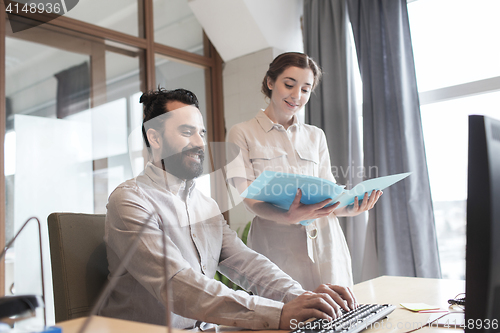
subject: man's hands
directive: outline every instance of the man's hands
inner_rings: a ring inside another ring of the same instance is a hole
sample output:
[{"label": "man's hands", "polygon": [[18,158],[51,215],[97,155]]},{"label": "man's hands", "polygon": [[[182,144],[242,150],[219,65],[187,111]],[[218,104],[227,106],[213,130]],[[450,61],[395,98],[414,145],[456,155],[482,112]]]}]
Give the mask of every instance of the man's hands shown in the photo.
[{"label": "man's hands", "polygon": [[283,306],[279,329],[290,329],[291,321],[294,320],[301,322],[311,318],[333,320],[341,315],[340,309],[348,310],[356,308],[358,306],[353,293],[349,288],[330,284],[322,284],[312,292],[306,292],[296,298]]}]

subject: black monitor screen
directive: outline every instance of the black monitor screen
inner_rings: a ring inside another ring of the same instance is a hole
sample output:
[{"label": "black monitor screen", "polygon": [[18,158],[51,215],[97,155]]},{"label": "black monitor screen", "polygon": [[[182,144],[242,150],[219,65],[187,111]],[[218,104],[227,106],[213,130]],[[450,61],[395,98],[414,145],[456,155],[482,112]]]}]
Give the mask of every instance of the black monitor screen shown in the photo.
[{"label": "black monitor screen", "polygon": [[465,309],[466,325],[466,332],[500,332],[500,326],[500,121],[487,117],[474,115],[469,117],[468,183],[467,216],[466,280],[466,302]]}]

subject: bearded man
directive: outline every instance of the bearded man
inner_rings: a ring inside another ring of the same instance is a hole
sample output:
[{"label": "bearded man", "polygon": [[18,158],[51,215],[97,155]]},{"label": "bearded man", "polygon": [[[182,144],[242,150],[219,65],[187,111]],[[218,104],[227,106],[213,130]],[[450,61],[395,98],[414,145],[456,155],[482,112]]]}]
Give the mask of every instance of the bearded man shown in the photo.
[{"label": "bearded man", "polygon": [[[140,236],[137,248],[125,265],[126,271],[118,276],[118,282],[100,311],[100,315],[161,325],[166,324],[166,286],[170,284],[171,325],[176,328],[204,327],[203,323],[214,323],[254,329],[288,329],[293,322],[302,321],[312,317],[328,319],[336,318],[340,313],[340,308],[347,310],[357,307],[355,299],[349,288],[331,285],[322,285],[312,292],[306,291],[268,259],[245,246],[224,219],[216,202],[195,188],[195,180],[203,171],[206,132],[196,96],[191,92],[183,89],[171,90],[161,89],[141,95],[140,101],[144,106],[143,136],[150,153],[150,160],[140,175],[119,185],[110,196],[107,207],[105,238],[110,275],[114,275],[136,238]],[[213,279],[217,270],[252,294],[233,290]]]}]

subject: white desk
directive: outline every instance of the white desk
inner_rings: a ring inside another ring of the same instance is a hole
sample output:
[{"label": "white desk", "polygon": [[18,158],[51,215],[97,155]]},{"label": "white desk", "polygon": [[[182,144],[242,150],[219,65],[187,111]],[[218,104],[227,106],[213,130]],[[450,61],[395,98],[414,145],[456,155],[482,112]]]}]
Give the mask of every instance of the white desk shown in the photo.
[{"label": "white desk", "polygon": [[[384,276],[361,283],[354,286],[354,292],[360,304],[365,303],[392,304],[396,306],[395,311],[389,315],[385,328],[376,329],[375,326],[367,332],[373,333],[378,332],[406,332],[417,327],[418,323],[425,324],[430,315],[429,313],[415,313],[401,307],[399,303],[425,303],[438,306],[444,309],[448,309],[447,299],[453,298],[460,293],[465,292],[465,281],[461,280],[428,279],[420,278],[397,277]],[[455,333],[463,332],[463,330],[458,329],[426,327],[419,331],[424,332],[438,331],[442,332]],[[392,329],[387,329],[387,326],[392,326]]]},{"label": "white desk", "polygon": [[[398,303],[425,303],[438,306],[444,309],[448,308],[447,300],[465,291],[465,282],[458,280],[448,280],[385,276],[354,285],[354,291],[359,304],[368,303],[391,304],[396,305],[396,309],[384,323],[384,327],[375,325],[365,332],[375,333],[380,332],[388,333],[395,332],[402,333],[417,327],[416,325],[425,324],[430,314],[426,313],[414,313],[401,307]],[[155,333],[166,332],[166,327],[102,317],[94,317],[86,332],[99,333]],[[76,333],[83,322],[85,318],[80,318],[59,323],[55,325],[63,328],[63,333]],[[426,327],[419,332],[429,333],[437,331],[441,332],[456,333],[464,332],[463,330],[446,328]],[[186,332],[181,330],[172,330],[176,333]],[[288,331],[261,331],[265,332],[284,332]]]}]

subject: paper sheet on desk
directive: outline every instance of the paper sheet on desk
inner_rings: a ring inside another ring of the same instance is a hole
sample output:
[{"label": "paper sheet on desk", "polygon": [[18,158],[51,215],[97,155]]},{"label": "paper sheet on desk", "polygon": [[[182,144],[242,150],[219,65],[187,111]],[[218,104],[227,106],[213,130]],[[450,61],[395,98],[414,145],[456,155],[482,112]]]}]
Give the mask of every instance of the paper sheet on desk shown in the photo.
[{"label": "paper sheet on desk", "polygon": [[440,309],[440,307],[431,305],[424,303],[400,303],[401,306],[411,311],[416,312],[424,311],[429,310],[436,310]]},{"label": "paper sheet on desk", "polygon": [[[345,190],[344,186],[340,186],[328,180],[311,176],[270,171],[266,170],[260,174],[258,178],[240,195],[243,197],[263,201],[273,204],[283,209],[288,210],[292,203],[296,195],[298,187],[302,192],[301,204],[311,204],[318,203],[327,199],[333,199],[329,205],[340,202],[339,208],[349,205],[354,203],[356,196],[360,201],[367,191],[370,195],[373,190],[382,190],[407,177],[411,173],[404,173],[370,179],[362,182],[350,190]],[[307,225],[314,220],[308,220],[306,221],[301,221],[301,224]]]}]

